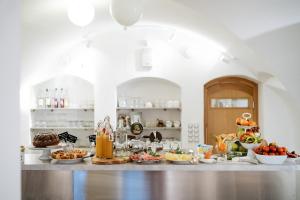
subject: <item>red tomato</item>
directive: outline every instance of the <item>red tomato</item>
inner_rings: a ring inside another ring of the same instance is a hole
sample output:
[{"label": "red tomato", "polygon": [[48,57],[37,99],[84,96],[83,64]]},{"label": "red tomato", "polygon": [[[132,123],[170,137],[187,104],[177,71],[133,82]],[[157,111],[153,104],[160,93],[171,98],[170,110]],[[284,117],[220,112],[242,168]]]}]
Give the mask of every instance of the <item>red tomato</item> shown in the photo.
[{"label": "red tomato", "polygon": [[283,152],[287,152],[287,148],[286,147],[282,147],[283,151]]},{"label": "red tomato", "polygon": [[274,156],[276,154],[272,152],[268,154],[271,156]]},{"label": "red tomato", "polygon": [[262,148],[264,152],[269,152],[270,148],[267,146],[263,146],[263,148]]},{"label": "red tomato", "polygon": [[278,147],[277,150],[277,152],[280,152],[278,153],[283,152],[283,148],[282,147]]},{"label": "red tomato", "polygon": [[270,155],[266,152],[263,152],[263,155]]},{"label": "red tomato", "polygon": [[275,153],[277,149],[276,148],[275,146],[271,146],[269,147],[271,152]]},{"label": "red tomato", "polygon": [[286,152],[280,152],[280,155],[286,155]]}]

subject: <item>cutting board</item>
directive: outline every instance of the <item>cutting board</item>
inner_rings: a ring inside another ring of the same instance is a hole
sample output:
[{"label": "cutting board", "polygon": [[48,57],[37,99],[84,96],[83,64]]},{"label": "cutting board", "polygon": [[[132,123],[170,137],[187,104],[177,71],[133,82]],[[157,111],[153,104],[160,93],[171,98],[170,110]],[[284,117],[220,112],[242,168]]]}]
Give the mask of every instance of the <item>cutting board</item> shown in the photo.
[{"label": "cutting board", "polygon": [[115,157],[111,159],[106,159],[94,157],[92,159],[92,163],[95,164],[104,165],[119,164],[123,164],[128,162],[129,160],[129,158],[127,157]]}]

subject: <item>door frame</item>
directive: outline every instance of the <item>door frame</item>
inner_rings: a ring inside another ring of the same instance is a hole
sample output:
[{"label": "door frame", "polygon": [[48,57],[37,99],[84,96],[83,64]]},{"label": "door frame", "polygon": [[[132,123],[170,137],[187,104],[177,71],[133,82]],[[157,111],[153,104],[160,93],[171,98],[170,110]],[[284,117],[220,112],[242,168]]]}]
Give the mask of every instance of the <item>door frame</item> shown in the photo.
[{"label": "door frame", "polygon": [[219,84],[234,84],[239,83],[247,86],[253,89],[253,104],[254,109],[253,114],[257,116],[256,117],[257,122],[259,122],[259,116],[258,109],[259,111],[258,98],[258,84],[255,82],[245,78],[236,76],[223,76],[225,77],[221,77],[214,79],[211,80],[204,85],[204,134],[204,140],[206,144],[208,141],[208,134],[207,129],[208,131],[208,107],[210,104],[208,97],[208,89],[213,86]]}]

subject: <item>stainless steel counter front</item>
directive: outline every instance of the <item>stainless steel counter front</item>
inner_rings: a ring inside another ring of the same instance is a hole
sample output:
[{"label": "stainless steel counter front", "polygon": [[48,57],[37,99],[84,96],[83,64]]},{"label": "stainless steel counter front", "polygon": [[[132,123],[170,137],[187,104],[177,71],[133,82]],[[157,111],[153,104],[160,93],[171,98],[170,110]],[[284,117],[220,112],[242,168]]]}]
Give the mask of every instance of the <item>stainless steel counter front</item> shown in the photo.
[{"label": "stainless steel counter front", "polygon": [[293,200],[300,199],[300,194],[296,192],[300,190],[300,170],[299,165],[294,164],[274,165],[230,164],[222,164],[176,165],[161,164],[157,165],[136,165],[132,164],[120,165],[92,165],[88,159],[85,163],[74,165],[61,165],[41,162],[36,160],[32,157],[27,157],[27,159],[22,167],[22,199],[68,199],[83,200],[87,199],[98,200],[107,199],[116,200],[120,199],[125,200],[163,200],[168,199],[177,200],[182,199],[187,200],[194,199],[225,200],[230,199],[235,200],[265,199],[280,200],[284,199]]},{"label": "stainless steel counter front", "polygon": [[22,171],[22,199],[53,199],[57,200],[61,199],[90,200],[152,200],[182,200],[204,199],[213,200],[242,200],[264,199],[269,200],[295,200],[300,199],[299,190],[300,190],[299,183],[300,171],[282,171],[278,172],[270,171],[259,172],[207,171],[169,171],[72,171],[38,171]]}]

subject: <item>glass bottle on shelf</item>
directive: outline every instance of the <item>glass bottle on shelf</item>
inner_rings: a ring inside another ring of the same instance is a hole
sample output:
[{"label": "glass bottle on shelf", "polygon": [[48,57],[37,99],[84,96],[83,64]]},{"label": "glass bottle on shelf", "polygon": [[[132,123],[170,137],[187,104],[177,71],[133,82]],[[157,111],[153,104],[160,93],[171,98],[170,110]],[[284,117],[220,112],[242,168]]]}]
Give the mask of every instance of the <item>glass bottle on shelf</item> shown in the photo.
[{"label": "glass bottle on shelf", "polygon": [[46,108],[51,108],[51,102],[50,93],[48,89],[49,88],[46,88],[45,93],[45,102]]},{"label": "glass bottle on shelf", "polygon": [[59,102],[59,106],[60,108],[64,108],[64,91],[62,87],[60,90]]},{"label": "glass bottle on shelf", "polygon": [[45,98],[43,96],[42,91],[39,91],[37,98],[37,107],[40,108],[45,108]]},{"label": "glass bottle on shelf", "polygon": [[68,95],[68,91],[66,88],[64,91],[64,108],[70,107],[69,106],[69,102]]},{"label": "glass bottle on shelf", "polygon": [[53,101],[52,99],[53,104],[52,107],[57,108],[58,108],[58,103],[59,105],[58,100],[58,90],[59,89],[55,88],[53,96]]}]

